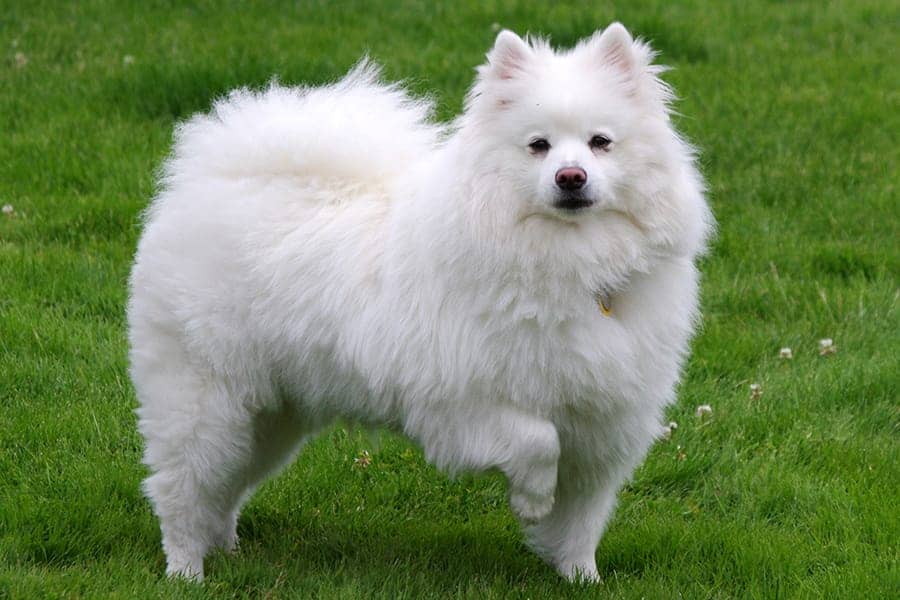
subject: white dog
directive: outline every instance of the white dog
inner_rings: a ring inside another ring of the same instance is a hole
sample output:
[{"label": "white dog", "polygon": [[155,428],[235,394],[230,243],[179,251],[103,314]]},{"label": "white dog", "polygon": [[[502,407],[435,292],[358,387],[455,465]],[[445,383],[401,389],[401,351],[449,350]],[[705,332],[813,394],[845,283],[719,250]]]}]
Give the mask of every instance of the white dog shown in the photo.
[{"label": "white dog", "polygon": [[530,546],[567,578],[598,579],[595,551],[619,489],[660,433],[663,408],[670,402],[698,315],[695,263],[713,224],[691,149],[675,132],[669,117],[670,89],[659,80],[651,49],[615,23],[569,50],[555,53],[543,40],[524,41],[508,30],[500,33],[468,96],[464,114],[449,128],[429,121],[430,104],[410,98],[399,86],[380,83],[377,69],[364,61],[341,81],[328,87],[237,91],[177,129],[174,154],[166,164],[161,190],[148,211],[131,278],[129,309],[131,364],[150,474],[144,486],[161,524],[168,573],[202,579],[204,554],[213,546],[235,548],[237,512],[257,484],[292,458],[304,441],[338,418],[402,431],[422,447],[428,460],[450,472],[498,469],[508,477],[510,507],[523,523]]}]

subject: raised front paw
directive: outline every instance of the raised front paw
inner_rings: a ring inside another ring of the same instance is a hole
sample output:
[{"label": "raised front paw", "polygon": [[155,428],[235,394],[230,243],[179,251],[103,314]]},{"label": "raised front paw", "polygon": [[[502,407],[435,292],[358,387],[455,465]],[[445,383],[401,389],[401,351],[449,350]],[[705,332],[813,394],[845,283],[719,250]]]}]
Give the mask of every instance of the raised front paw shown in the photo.
[{"label": "raised front paw", "polygon": [[554,504],[554,496],[552,491],[548,494],[535,494],[523,489],[512,489],[510,493],[509,503],[512,511],[524,524],[530,524],[536,522],[545,517],[551,512]]},{"label": "raised front paw", "polygon": [[515,461],[510,463],[506,471],[510,485],[510,506],[515,515],[525,524],[531,524],[546,517],[553,509],[557,482],[557,465],[559,458],[559,443],[555,428],[549,424],[542,427],[532,426],[527,437],[530,441],[522,450]]},{"label": "raised front paw", "polygon": [[526,525],[534,523],[544,518],[550,513],[554,506],[557,475],[556,457],[552,455],[542,466],[532,463],[527,476],[511,481],[510,486],[510,506],[515,515]]}]

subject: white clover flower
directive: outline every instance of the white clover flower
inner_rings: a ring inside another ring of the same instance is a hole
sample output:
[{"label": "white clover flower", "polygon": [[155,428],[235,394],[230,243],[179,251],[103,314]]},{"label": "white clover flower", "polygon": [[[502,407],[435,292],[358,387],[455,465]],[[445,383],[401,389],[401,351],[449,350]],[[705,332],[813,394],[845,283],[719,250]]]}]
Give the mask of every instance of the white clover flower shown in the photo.
[{"label": "white clover flower", "polygon": [[824,356],[836,353],[837,348],[832,339],[830,338],[826,338],[819,340],[819,355]]},{"label": "white clover flower", "polygon": [[6,215],[12,215],[14,212],[14,207],[10,204],[4,204],[2,208],[2,213]]},{"label": "white clover flower", "polygon": [[22,52],[16,52],[14,56],[15,64],[17,68],[22,68],[28,64],[28,59],[26,55]]},{"label": "white clover flower", "polygon": [[358,456],[353,459],[354,466],[360,468],[364,469],[368,467],[371,463],[372,459],[368,451],[364,449]]},{"label": "white clover flower", "polygon": [[791,359],[793,358],[792,349],[788,347],[784,347],[780,349],[779,354],[779,358],[784,359]]},{"label": "white clover flower", "polygon": [[707,404],[697,406],[695,410],[695,414],[698,418],[702,418],[706,415],[712,415],[712,407]]},{"label": "white clover flower", "polygon": [[122,60],[124,65],[128,66],[134,64],[135,60],[134,56],[129,54],[125,54],[127,55],[124,55]]},{"label": "white clover flower", "polygon": [[501,26],[499,23],[495,22],[491,24],[491,29],[493,32],[497,32],[500,31],[501,27]]},{"label": "white clover flower", "polygon": [[760,384],[756,383],[752,383],[749,387],[750,391],[750,400],[756,400],[760,398],[762,394],[762,388]]}]

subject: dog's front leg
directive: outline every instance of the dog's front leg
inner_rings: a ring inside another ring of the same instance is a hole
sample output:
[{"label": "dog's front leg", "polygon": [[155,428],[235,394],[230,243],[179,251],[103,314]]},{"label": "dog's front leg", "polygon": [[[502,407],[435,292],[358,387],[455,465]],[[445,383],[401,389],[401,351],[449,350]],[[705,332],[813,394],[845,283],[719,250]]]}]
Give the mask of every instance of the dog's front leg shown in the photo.
[{"label": "dog's front leg", "polygon": [[478,406],[461,410],[422,410],[410,415],[405,426],[406,433],[421,444],[428,460],[441,469],[454,473],[462,471],[482,471],[494,468],[501,470],[508,477],[510,488],[510,505],[514,513],[525,522],[533,522],[547,515],[553,507],[557,476],[557,463],[561,452],[556,427],[548,420],[528,414],[511,407],[490,407]]},{"label": "dog's front leg", "polygon": [[562,576],[570,580],[599,581],[600,577],[597,568],[595,554],[601,536],[614,507],[618,484],[603,485],[593,483],[593,488],[574,489],[570,484],[558,486],[556,493],[557,499],[552,511],[544,519],[526,526],[526,535],[529,545],[540,556],[557,569]]},{"label": "dog's front leg", "polygon": [[[572,444],[572,437],[562,439],[563,451],[558,465],[559,473],[553,510],[538,522],[527,524],[526,535],[530,547],[569,580],[600,581],[595,556],[598,544],[615,506],[617,493],[638,462],[645,454],[651,438],[625,452],[582,445]],[[579,431],[575,439],[590,440],[589,428]],[[596,440],[608,440],[608,436],[601,436]]]}]

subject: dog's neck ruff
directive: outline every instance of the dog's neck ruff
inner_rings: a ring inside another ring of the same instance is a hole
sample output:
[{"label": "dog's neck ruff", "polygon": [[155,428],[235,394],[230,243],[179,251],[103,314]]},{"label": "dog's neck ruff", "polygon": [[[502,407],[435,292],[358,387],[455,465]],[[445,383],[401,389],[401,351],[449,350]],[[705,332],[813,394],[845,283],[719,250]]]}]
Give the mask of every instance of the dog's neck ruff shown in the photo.
[{"label": "dog's neck ruff", "polygon": [[594,298],[597,305],[603,315],[608,317],[612,315],[611,298],[609,293],[603,290],[594,291]]}]

